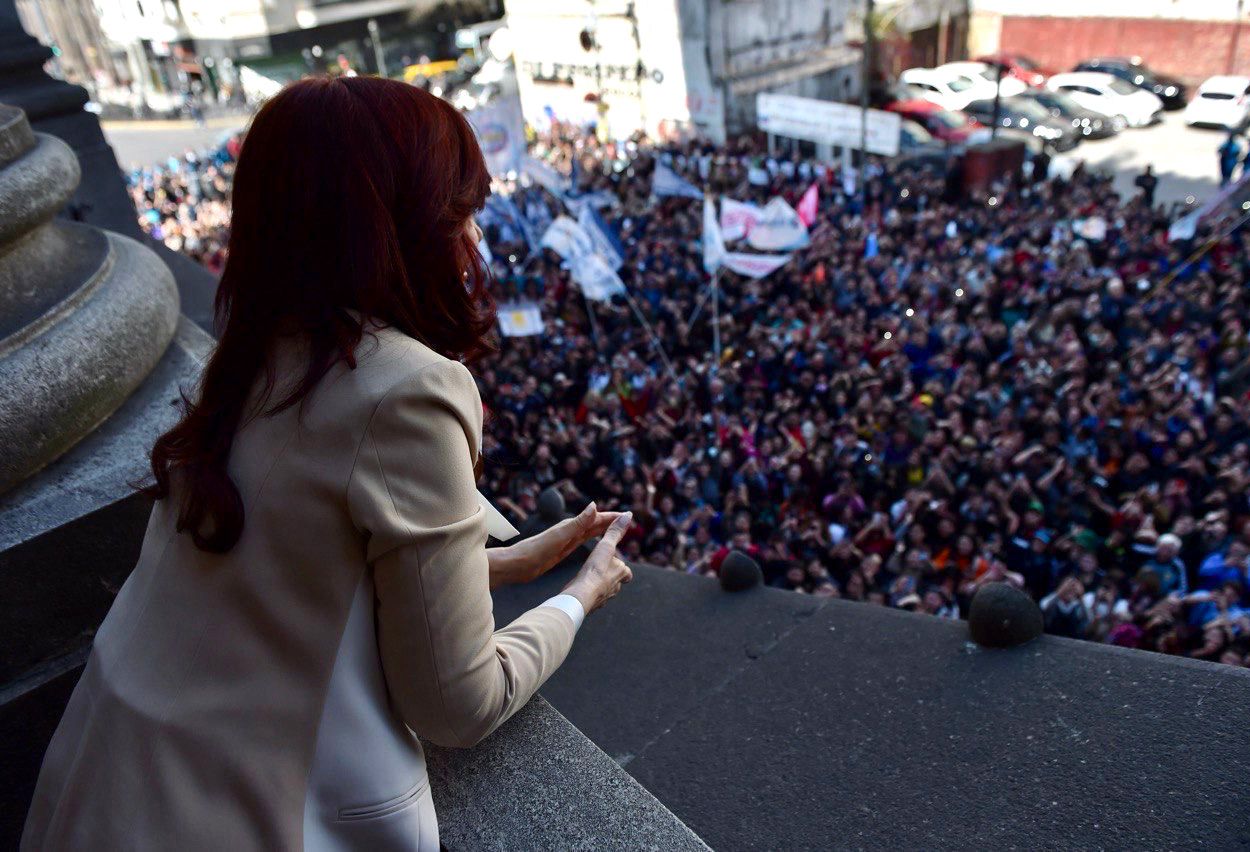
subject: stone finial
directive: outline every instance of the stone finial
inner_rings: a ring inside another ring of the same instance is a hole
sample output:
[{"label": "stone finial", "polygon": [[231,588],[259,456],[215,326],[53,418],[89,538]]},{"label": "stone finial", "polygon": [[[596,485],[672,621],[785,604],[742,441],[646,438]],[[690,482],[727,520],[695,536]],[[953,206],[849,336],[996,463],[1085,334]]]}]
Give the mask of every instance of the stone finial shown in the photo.
[{"label": "stone finial", "polygon": [[64,453],[109,417],[142,382],[162,356],[176,329],[180,304],[171,272],[150,249],[119,235],[55,218],[77,187],[81,173],[77,156],[56,137],[33,132],[22,111],[0,104],[0,494]]},{"label": "stone finial", "polygon": [[762,570],[756,561],[746,554],[738,550],[731,550],[722,562],[719,577],[722,588],[726,591],[743,591],[762,584],[763,580]]},{"label": "stone finial", "polygon": [[548,525],[554,524],[564,519],[567,513],[566,501],[560,491],[553,487],[549,487],[540,493],[537,502],[538,512],[544,522]]},{"label": "stone finial", "polygon": [[1038,605],[1024,592],[1005,582],[993,582],[983,586],[976,592],[971,603],[968,616],[969,631],[974,641],[983,646],[1003,648],[1019,645],[1038,637],[1043,631],[1043,617]]}]

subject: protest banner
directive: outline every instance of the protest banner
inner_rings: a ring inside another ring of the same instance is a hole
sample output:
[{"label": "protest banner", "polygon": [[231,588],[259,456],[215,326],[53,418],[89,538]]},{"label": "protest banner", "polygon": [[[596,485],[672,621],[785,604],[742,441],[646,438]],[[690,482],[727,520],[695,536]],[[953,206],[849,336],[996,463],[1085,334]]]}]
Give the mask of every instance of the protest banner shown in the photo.
[{"label": "protest banner", "polygon": [[774,197],[762,210],[759,219],[747,237],[748,244],[753,248],[763,251],[781,251],[806,247],[809,243],[807,229],[795,210],[780,197]]},{"label": "protest banner", "polygon": [[732,242],[746,237],[758,221],[761,215],[761,208],[753,203],[737,201],[728,197],[722,197],[721,203],[720,220],[721,235],[725,242]]},{"label": "protest banner", "polygon": [[769,275],[790,260],[790,255],[757,254],[737,252],[728,252],[724,255],[723,266],[738,274],[753,278],[760,278]]}]

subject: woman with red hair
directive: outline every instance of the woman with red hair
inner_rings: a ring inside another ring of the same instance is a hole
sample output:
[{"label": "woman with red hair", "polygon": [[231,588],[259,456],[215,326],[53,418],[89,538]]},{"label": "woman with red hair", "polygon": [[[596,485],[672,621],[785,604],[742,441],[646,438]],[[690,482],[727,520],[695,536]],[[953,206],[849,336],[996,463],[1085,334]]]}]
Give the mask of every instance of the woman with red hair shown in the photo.
[{"label": "woman with red hair", "polygon": [[[253,120],[237,163],[228,258],[216,297],[221,339],[179,423],[157,441],[152,453],[154,508],[139,560],[95,639],[93,651],[45,758],[23,838],[24,848],[438,849],[438,833],[419,736],[445,746],[472,746],[518,710],[563,661],[583,617],[615,594],[631,574],[614,552],[631,516],[589,510],[520,545],[486,549],[489,525],[503,521],[475,489],[484,415],[474,380],[462,362],[487,351],[494,315],[473,217],[489,193],[489,176],[470,126],[453,107],[419,89],[394,81],[357,77],[300,81],[269,100]],[[495,631],[489,588],[536,577],[598,534],[604,538],[565,592]]]}]

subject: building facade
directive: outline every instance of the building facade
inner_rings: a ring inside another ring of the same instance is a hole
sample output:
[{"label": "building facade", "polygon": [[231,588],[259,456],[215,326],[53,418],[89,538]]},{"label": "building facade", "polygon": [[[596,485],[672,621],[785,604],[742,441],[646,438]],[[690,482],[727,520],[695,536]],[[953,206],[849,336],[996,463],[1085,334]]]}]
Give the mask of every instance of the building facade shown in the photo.
[{"label": "building facade", "polygon": [[599,124],[601,132],[619,139],[641,131],[659,139],[691,132],[722,140],[727,133],[753,128],[755,94],[766,91],[845,101],[858,95],[860,51],[848,45],[845,32],[850,0],[715,0],[649,0],[643,3],[620,0],[507,0],[505,7],[512,36],[519,90],[526,121],[540,127],[552,119]]},{"label": "building facade", "polygon": [[1140,56],[1153,69],[1193,82],[1218,74],[1250,74],[1250,34],[1246,33],[1245,0],[1136,0],[1131,4],[1118,0],[1051,0],[1044,4],[1020,0],[973,0],[968,48],[971,56],[1000,51],[1022,53],[1044,67],[1065,71],[1081,60],[1098,56]]}]

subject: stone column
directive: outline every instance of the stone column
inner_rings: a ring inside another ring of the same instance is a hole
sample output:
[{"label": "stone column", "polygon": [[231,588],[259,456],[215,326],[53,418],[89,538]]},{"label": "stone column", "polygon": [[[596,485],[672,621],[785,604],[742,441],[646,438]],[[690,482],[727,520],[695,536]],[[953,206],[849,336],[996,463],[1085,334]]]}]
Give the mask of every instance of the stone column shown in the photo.
[{"label": "stone column", "polygon": [[180,303],[172,274],[154,253],[130,238],[55,217],[79,185],[81,174],[76,154],[58,138],[33,131],[22,111],[0,104],[0,494],[9,489],[68,450],[112,414],[141,383],[160,360],[176,329]]},{"label": "stone column", "polygon": [[82,109],[89,97],[83,88],[49,77],[43,70],[43,65],[52,54],[50,50],[24,31],[17,14],[14,0],[0,0],[0,102],[22,108],[35,131],[55,135],[67,143],[78,157],[83,175],[64,210],[65,217],[115,231],[137,239],[141,234],[115,155],[105,139],[96,116]]}]

